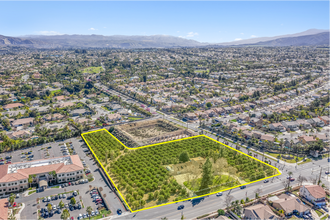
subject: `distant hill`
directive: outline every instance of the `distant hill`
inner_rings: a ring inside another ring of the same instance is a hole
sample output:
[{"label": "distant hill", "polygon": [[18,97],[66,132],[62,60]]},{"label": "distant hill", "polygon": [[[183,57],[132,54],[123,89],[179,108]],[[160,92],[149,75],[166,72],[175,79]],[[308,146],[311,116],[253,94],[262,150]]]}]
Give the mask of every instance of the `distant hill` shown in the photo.
[{"label": "distant hill", "polygon": [[24,39],[15,37],[11,37],[0,35],[0,45],[9,46],[26,46],[31,47],[44,45],[45,43],[41,41],[32,39]]},{"label": "distant hill", "polygon": [[[250,46],[254,45],[267,46],[304,46],[323,45],[329,45],[329,32],[322,32],[324,33],[313,34],[315,35],[310,35],[295,37],[291,37],[281,38],[269,41],[260,42],[253,44],[248,45]],[[242,46],[249,46],[247,45],[239,45]]]},{"label": "distant hill", "polygon": [[[125,36],[117,35],[113,36],[93,35],[56,35],[52,36],[36,35],[26,36],[19,38],[21,41],[34,42],[30,44],[36,47],[61,48],[81,47],[88,48],[88,47],[93,48],[161,48],[184,47],[190,47],[207,45],[194,40],[190,40],[178,37],[169,36],[165,35],[141,36]],[[41,42],[40,46],[36,41],[37,42]]]},{"label": "distant hill", "polygon": [[310,29],[308,30],[303,32],[292,34],[275,36],[273,37],[265,37],[253,38],[244,40],[240,40],[236,41],[222,43],[216,44],[214,45],[223,46],[244,45],[247,44],[255,44],[261,42],[269,41],[278,39],[282,38],[299,37],[301,36],[312,35],[327,32],[329,32],[329,30],[317,29]]},{"label": "distant hill", "polygon": [[329,44],[329,30],[311,29],[300,33],[270,37],[255,38],[231,42],[215,44],[209,44],[183,38],[165,35],[139,36],[131,36],[115,35],[111,36],[95,35],[56,35],[50,36],[38,35],[34,35],[19,37],[13,37],[0,35],[0,47],[9,46],[21,46],[33,48],[120,48],[124,49],[141,48],[166,48],[189,47],[206,47],[243,46],[251,46],[255,45],[266,46],[283,46],[320,45]]}]

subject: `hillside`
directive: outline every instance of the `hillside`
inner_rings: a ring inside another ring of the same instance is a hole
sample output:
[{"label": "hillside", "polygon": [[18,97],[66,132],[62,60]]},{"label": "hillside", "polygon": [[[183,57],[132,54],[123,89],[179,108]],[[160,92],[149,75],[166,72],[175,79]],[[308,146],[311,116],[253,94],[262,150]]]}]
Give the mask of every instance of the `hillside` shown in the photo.
[{"label": "hillside", "polygon": [[38,35],[34,36],[28,36],[24,39],[39,40],[45,43],[50,47],[64,48],[73,47],[81,47],[104,48],[122,48],[126,49],[133,48],[161,48],[184,47],[191,47],[207,45],[197,41],[176,37],[164,35],[142,36],[126,36],[116,35],[112,36],[94,35],[63,35],[47,36]]},{"label": "hillside", "polygon": [[[280,38],[275,40],[260,42],[250,45],[250,46],[254,45],[267,46],[302,46],[321,45],[329,45],[329,32],[325,32],[317,34],[304,36],[294,37]],[[243,45],[240,45],[240,46],[244,46]],[[248,45],[244,45],[245,46],[247,46]]]}]

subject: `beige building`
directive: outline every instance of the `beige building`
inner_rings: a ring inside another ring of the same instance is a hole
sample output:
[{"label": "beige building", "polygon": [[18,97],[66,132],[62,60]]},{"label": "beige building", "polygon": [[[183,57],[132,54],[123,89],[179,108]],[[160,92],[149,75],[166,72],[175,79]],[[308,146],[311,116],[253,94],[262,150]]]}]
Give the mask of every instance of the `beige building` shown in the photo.
[{"label": "beige building", "polygon": [[49,159],[36,160],[27,162],[21,162],[10,164],[0,165],[0,196],[10,193],[14,192],[21,191],[29,187],[29,183],[28,181],[29,177],[32,177],[32,184],[36,185],[37,183],[39,187],[47,187],[49,182],[54,182],[60,183],[79,180],[83,178],[84,172],[84,168],[78,155],[70,155],[72,156],[67,156]]},{"label": "beige building", "polygon": [[261,204],[257,204],[257,205],[246,207],[244,211],[244,219],[249,219],[253,220],[258,219],[279,219],[279,218],[271,209],[268,205]]}]

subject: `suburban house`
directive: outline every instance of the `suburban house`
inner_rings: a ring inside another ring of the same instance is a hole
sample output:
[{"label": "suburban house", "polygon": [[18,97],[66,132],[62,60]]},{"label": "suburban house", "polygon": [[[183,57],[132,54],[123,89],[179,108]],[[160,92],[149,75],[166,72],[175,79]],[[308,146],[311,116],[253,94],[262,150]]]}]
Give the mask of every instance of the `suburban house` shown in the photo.
[{"label": "suburban house", "polygon": [[263,123],[263,119],[253,117],[253,119],[252,117],[249,121],[249,125],[253,127],[262,127]]},{"label": "suburban house", "polygon": [[311,119],[307,119],[307,121],[311,124],[316,127],[323,127],[325,125],[324,121],[323,121],[319,118],[313,118]]},{"label": "suburban house", "polygon": [[29,126],[33,125],[34,118],[30,117],[31,118],[26,118],[14,120],[12,123],[12,126],[16,127],[25,126],[23,125]]},{"label": "suburban house", "polygon": [[294,213],[298,215],[299,216],[310,213],[311,209],[311,208],[303,204],[297,197],[293,197],[286,194],[281,194],[276,200],[272,200],[272,206],[277,209],[279,210],[283,210],[286,216],[291,215]]},{"label": "suburban house", "polygon": [[303,135],[297,138],[304,144],[313,143],[311,142],[316,142],[317,140],[313,137],[315,136],[309,136]]},{"label": "suburban house", "polygon": [[320,140],[324,142],[329,142],[329,137],[328,137],[324,134],[315,134],[314,137],[318,140]]},{"label": "suburban house", "polygon": [[330,123],[330,117],[328,116],[319,116],[318,118],[323,121],[325,125],[329,125]]},{"label": "suburban house", "polygon": [[244,215],[243,219],[249,220],[262,219],[279,219],[279,218],[271,209],[268,205],[264,204],[258,204],[256,205],[244,208]]},{"label": "suburban house", "polygon": [[116,113],[114,114],[108,114],[107,117],[109,122],[113,122],[116,121],[121,120],[122,116],[120,114]]},{"label": "suburban house", "polygon": [[206,110],[205,112],[209,117],[213,117],[217,116],[217,113],[213,110],[209,109],[211,110]]},{"label": "suburban house", "polygon": [[3,109],[8,111],[8,110],[16,108],[20,108],[24,106],[23,104],[19,103],[10,103],[12,104],[8,104],[4,106],[3,105]]},{"label": "suburban house", "polygon": [[56,107],[63,108],[72,106],[77,105],[75,103],[71,102],[64,102],[66,103],[61,103],[57,105],[56,106]]},{"label": "suburban house", "polygon": [[20,131],[13,132],[9,134],[8,135],[9,138],[12,139],[16,140],[21,138],[23,139],[27,138],[31,136],[31,133],[28,131],[22,130],[18,130]]},{"label": "suburban house", "polygon": [[58,113],[54,113],[56,114],[49,114],[44,116],[43,119],[46,121],[51,121],[60,120],[64,118],[65,116]]},{"label": "suburban house", "polygon": [[198,120],[198,118],[196,114],[192,113],[185,113],[184,115],[184,119],[187,120]]},{"label": "suburban house", "polygon": [[241,115],[236,119],[238,123],[243,123],[241,124],[248,123],[250,119],[250,117],[249,116]]},{"label": "suburban house", "polygon": [[74,110],[73,110],[70,112],[71,116],[75,116],[84,115],[91,114],[91,112],[85,109],[76,109]]},{"label": "suburban house", "polygon": [[299,124],[298,125],[302,127],[304,129],[311,129],[312,127],[310,123],[305,120],[301,119],[300,119],[295,122]]},{"label": "suburban house", "polygon": [[293,121],[289,122],[282,122],[282,124],[286,129],[291,131],[295,131],[299,130],[299,124],[297,122]]},{"label": "suburban house", "polygon": [[36,107],[40,105],[39,104],[42,102],[39,100],[34,100],[30,102],[30,104],[32,107]]},{"label": "suburban house", "polygon": [[285,127],[280,123],[271,123],[273,124],[269,124],[269,129],[272,130],[280,132],[282,132],[286,131]]},{"label": "suburban house", "polygon": [[300,187],[299,192],[301,196],[305,198],[309,201],[315,205],[320,206],[326,205],[326,195],[325,191],[321,186],[317,185],[304,185]]},{"label": "suburban house", "polygon": [[273,143],[275,139],[274,136],[266,134],[265,135],[261,135],[260,140],[265,143],[269,142],[272,143]]}]

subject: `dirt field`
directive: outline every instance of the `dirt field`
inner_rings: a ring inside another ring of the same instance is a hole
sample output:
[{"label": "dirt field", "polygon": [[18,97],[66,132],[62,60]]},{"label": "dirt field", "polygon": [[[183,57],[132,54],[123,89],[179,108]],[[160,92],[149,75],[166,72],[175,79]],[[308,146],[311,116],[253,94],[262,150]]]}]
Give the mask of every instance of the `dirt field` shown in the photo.
[{"label": "dirt field", "polygon": [[196,134],[190,132],[182,128],[176,126],[165,120],[156,119],[154,120],[150,120],[142,121],[116,126],[116,129],[120,130],[124,134],[132,140],[134,141],[140,146],[163,142],[173,140],[189,137],[196,135]]}]

